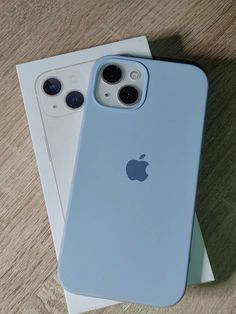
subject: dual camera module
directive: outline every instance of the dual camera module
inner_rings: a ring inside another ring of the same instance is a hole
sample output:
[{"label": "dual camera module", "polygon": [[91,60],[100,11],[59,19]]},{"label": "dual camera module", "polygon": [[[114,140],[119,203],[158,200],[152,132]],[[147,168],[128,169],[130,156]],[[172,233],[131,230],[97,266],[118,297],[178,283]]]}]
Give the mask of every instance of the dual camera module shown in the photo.
[{"label": "dual camera module", "polygon": [[[73,90],[66,95],[65,101],[68,107],[72,109],[77,109],[81,107],[83,105],[84,101],[84,97],[82,93],[78,91],[74,90]],[[62,89],[62,85],[59,79],[55,78],[51,77],[53,78],[49,78],[44,82],[43,86],[43,89],[46,94],[50,96],[54,96],[60,93]]]},{"label": "dual camera module", "polygon": [[[122,87],[121,87],[118,92],[118,97],[121,102],[125,105],[133,105],[137,100],[139,96],[138,91],[134,86],[130,85],[126,85]],[[114,84],[119,83],[122,77],[122,71],[120,67],[114,64],[110,64],[112,65],[108,65],[103,69],[102,73],[102,77],[105,82],[109,84]]]}]

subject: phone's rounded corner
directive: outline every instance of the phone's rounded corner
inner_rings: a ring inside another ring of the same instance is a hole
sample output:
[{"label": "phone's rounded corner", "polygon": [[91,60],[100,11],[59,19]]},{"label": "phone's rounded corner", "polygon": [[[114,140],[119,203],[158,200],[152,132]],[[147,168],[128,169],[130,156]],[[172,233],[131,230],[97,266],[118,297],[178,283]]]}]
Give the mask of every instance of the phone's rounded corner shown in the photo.
[{"label": "phone's rounded corner", "polygon": [[66,279],[66,277],[64,277],[64,271],[62,269],[60,261],[59,261],[57,265],[57,269],[56,276],[57,274],[57,279],[62,288],[69,292],[73,294],[78,294],[78,292],[70,286],[70,283],[69,285]]},{"label": "phone's rounded corner", "polygon": [[170,308],[178,304],[183,298],[185,294],[186,290],[186,283],[178,292],[177,294],[165,302],[166,303],[161,306],[165,308]]},{"label": "phone's rounded corner", "polygon": [[195,62],[193,62],[188,65],[191,65],[195,72],[204,83],[204,86],[205,84],[207,91],[209,87],[209,80],[208,75],[206,71],[202,66]]}]

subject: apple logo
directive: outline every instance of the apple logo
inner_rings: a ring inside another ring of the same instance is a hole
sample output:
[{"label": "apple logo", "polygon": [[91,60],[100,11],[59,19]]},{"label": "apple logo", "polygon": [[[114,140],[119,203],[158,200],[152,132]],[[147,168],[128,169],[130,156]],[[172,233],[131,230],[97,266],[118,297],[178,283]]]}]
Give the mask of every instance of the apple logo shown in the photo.
[{"label": "apple logo", "polygon": [[142,154],[139,158],[139,160],[129,160],[126,166],[126,172],[129,179],[132,180],[145,181],[148,176],[148,174],[146,172],[146,168],[149,164],[149,163],[143,160],[145,156],[145,154]]}]

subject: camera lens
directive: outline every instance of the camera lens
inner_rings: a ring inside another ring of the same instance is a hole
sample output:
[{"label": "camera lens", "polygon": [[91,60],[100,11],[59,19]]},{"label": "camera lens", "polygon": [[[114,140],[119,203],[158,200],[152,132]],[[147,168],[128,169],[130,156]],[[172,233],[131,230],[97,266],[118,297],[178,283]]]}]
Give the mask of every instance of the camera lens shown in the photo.
[{"label": "camera lens", "polygon": [[81,107],[83,105],[84,101],[84,96],[78,91],[71,91],[66,97],[66,103],[69,107],[73,109],[77,109]]},{"label": "camera lens", "polygon": [[136,88],[132,86],[125,86],[121,88],[118,94],[120,101],[126,105],[131,105],[135,103],[137,101],[138,97],[138,92]]},{"label": "camera lens", "polygon": [[61,83],[58,79],[54,78],[50,78],[46,80],[43,85],[43,89],[45,93],[51,96],[58,94],[61,90]]},{"label": "camera lens", "polygon": [[118,82],[119,81],[120,81],[122,74],[121,70],[118,66],[114,65],[109,65],[105,67],[102,73],[103,79],[108,83],[113,84]]}]

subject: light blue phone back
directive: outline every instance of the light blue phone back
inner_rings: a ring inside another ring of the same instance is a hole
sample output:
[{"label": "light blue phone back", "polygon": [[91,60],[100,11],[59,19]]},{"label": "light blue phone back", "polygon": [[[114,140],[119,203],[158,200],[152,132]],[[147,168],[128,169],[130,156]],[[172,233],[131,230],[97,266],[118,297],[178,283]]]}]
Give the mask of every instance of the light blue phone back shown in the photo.
[{"label": "light blue phone back", "polygon": [[[206,76],[202,70],[194,65],[135,58],[117,57],[104,57],[97,61],[93,69],[89,92],[80,141],[80,147],[76,163],[70,204],[65,228],[58,269],[59,280],[65,289],[78,294],[135,303],[147,304],[157,306],[169,306],[178,302],[184,294],[186,285],[199,162],[208,85]],[[94,96],[94,87],[97,73],[102,65],[130,59],[139,62],[146,67],[148,74],[148,87],[144,104],[138,108],[129,110],[106,107],[98,104]],[[142,153],[149,164],[146,169],[148,176],[145,181],[130,180],[125,172],[128,160],[138,160]]]}]

